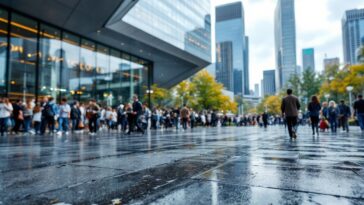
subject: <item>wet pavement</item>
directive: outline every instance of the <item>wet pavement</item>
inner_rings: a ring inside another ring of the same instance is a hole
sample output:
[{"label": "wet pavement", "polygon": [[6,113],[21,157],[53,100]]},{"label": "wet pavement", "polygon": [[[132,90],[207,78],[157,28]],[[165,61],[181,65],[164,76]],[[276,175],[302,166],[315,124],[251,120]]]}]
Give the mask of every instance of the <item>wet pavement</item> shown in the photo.
[{"label": "wet pavement", "polygon": [[318,137],[313,137],[308,128],[300,128],[298,140],[290,140],[282,127],[271,127],[266,130],[254,127],[242,128],[200,128],[193,131],[152,131],[147,134],[127,136],[115,133],[105,133],[94,136],[83,134],[59,137],[55,136],[13,136],[0,138],[0,205],[9,204],[168,204],[178,205],[182,204],[306,204],[364,204],[364,135],[357,129],[353,128],[351,133],[341,133],[335,134],[323,133]]}]

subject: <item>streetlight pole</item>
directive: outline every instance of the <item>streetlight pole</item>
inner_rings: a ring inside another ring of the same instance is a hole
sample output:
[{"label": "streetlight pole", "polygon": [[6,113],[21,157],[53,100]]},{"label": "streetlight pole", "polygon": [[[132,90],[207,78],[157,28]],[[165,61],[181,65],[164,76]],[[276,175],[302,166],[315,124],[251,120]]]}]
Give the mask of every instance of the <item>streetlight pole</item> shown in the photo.
[{"label": "streetlight pole", "polygon": [[152,95],[154,91],[150,89],[148,89],[149,90],[146,90],[147,95],[148,93],[148,105],[151,110],[152,108],[151,105],[152,107],[151,102],[151,93]]},{"label": "streetlight pole", "polygon": [[325,94],[326,101],[329,102],[329,100],[330,94]]}]

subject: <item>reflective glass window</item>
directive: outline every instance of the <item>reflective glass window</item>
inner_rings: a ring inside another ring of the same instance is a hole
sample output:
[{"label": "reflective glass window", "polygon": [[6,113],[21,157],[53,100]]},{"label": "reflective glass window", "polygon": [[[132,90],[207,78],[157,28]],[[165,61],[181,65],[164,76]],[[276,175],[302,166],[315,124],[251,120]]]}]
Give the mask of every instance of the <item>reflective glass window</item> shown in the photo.
[{"label": "reflective glass window", "polygon": [[96,47],[95,43],[81,38],[80,66],[80,101],[84,102],[88,101],[93,98],[96,98],[95,94],[96,84],[96,80],[95,76],[96,72],[96,53],[95,51]]},{"label": "reflective glass window", "polygon": [[36,21],[29,19],[15,13],[13,13],[11,23],[11,37],[10,41],[11,47],[10,57],[9,80],[9,92],[8,94],[11,99],[20,99],[25,100],[28,98],[35,98],[35,89],[37,51],[37,38],[38,30]]},{"label": "reflective glass window", "polygon": [[121,91],[124,102],[131,102],[131,98],[133,94],[132,86],[133,84],[131,68],[131,59],[130,55],[124,54],[123,52],[122,57],[122,63],[121,65],[122,75],[121,79],[122,85]]},{"label": "reflective glass window", "polygon": [[96,90],[97,99],[101,104],[105,105],[112,106],[112,102],[113,96],[110,90],[110,81],[112,80],[112,76],[110,74],[110,59],[109,50],[108,48],[104,46],[99,45],[97,46],[96,61],[97,66],[96,69],[96,77],[97,87],[96,85],[97,92]]},{"label": "reflective glass window", "polygon": [[7,52],[8,38],[7,40],[8,30],[8,15],[7,11],[0,9],[0,96],[2,96],[6,94],[6,66]]},{"label": "reflective glass window", "polygon": [[123,73],[122,68],[123,61],[120,56],[121,55],[119,51],[111,49],[110,52],[110,72],[109,70],[110,76],[110,80],[111,78],[109,85],[110,93],[113,95],[112,102],[113,105],[117,105],[121,103],[125,103],[126,99],[124,98],[122,90],[125,85],[126,84],[122,82],[123,77]]},{"label": "reflective glass window", "polygon": [[64,97],[71,99],[79,100],[80,90],[79,92],[80,85],[79,78],[80,56],[79,37],[65,32],[63,32],[62,47],[62,64],[61,79],[65,79],[61,81],[61,86],[64,91]]},{"label": "reflective glass window", "polygon": [[61,92],[65,92],[65,90],[61,89],[60,80],[61,75],[60,74],[60,68],[62,56],[61,42],[60,37],[61,39],[61,34],[60,30],[54,28],[46,25],[41,24],[40,27],[40,39],[39,46],[40,50],[39,61],[39,84],[38,88],[39,90],[39,94],[38,98],[42,98],[44,96],[51,96],[59,100],[60,94]]}]

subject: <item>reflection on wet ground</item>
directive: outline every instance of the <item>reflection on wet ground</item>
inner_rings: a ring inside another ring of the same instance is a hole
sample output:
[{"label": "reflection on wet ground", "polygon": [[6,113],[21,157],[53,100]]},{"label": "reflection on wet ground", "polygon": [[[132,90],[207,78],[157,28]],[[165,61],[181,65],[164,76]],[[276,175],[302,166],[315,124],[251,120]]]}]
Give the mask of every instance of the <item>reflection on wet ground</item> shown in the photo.
[{"label": "reflection on wet ground", "polygon": [[0,138],[0,204],[150,204],[308,204],[364,204],[364,135],[353,128],[353,134],[341,133],[334,135],[325,132],[318,137],[311,137],[309,129],[301,129],[298,140],[290,140],[282,127],[272,127],[266,130],[254,128],[221,128],[197,129],[193,131],[153,131],[145,135],[125,136],[115,133],[104,133],[97,136],[79,135],[59,137],[53,136],[24,136]]}]

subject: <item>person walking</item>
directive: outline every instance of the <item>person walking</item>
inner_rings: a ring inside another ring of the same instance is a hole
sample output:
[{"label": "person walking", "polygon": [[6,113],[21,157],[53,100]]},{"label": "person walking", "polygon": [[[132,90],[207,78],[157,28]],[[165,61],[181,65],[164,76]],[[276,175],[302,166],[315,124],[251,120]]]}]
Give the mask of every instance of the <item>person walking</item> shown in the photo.
[{"label": "person walking", "polygon": [[89,133],[90,135],[94,135],[97,133],[98,129],[98,121],[100,117],[100,107],[97,105],[96,100],[93,99],[89,101],[89,104],[86,110],[86,116],[88,120],[89,126]]},{"label": "person walking", "polygon": [[353,107],[355,112],[354,112],[357,119],[362,132],[364,133],[364,104],[363,95],[359,95],[357,100],[355,102]]},{"label": "person walking", "polygon": [[4,136],[4,133],[8,131],[8,126],[10,119],[11,114],[13,110],[13,106],[12,105],[7,98],[0,98],[0,132],[1,136]]},{"label": "person walking", "polygon": [[24,108],[23,104],[21,100],[16,100],[16,102],[12,105],[13,107],[13,116],[14,124],[13,131],[16,135],[20,131],[20,127],[22,126],[24,121],[24,117],[23,112],[24,112]]},{"label": "person walking", "polygon": [[268,126],[268,120],[269,116],[267,112],[264,112],[261,117],[262,119],[264,128],[267,128]]},{"label": "person walking", "polygon": [[185,131],[187,129],[187,125],[189,121],[190,113],[190,112],[187,106],[184,103],[182,110],[181,108],[180,114],[182,123],[182,127]]},{"label": "person walking", "polygon": [[54,101],[54,98],[52,97],[46,98],[48,97],[44,97],[43,101],[42,112],[41,128],[40,133],[42,135],[45,133],[47,125],[50,133],[54,133],[55,127],[55,121],[57,120],[58,114],[58,108]]},{"label": "person walking", "polygon": [[40,134],[41,126],[42,112],[40,104],[37,103],[34,108],[33,111],[33,121],[34,133],[36,134]]},{"label": "person walking", "polygon": [[129,125],[129,130],[127,134],[131,134],[132,130],[133,132],[136,125],[137,129],[137,131],[139,131],[143,134],[144,134],[144,130],[142,128],[139,123],[140,122],[140,118],[143,113],[143,109],[142,104],[139,100],[137,95],[134,95],[133,98],[132,111],[130,120]]},{"label": "person walking", "polygon": [[193,109],[191,109],[190,120],[190,126],[192,130],[195,126],[196,118],[196,114]]},{"label": "person walking", "polygon": [[349,132],[349,128],[348,119],[349,119],[351,115],[351,111],[349,106],[345,104],[345,101],[343,100],[341,100],[339,107],[338,105],[339,116],[339,120],[341,125],[343,129],[343,131]]},{"label": "person walking", "polygon": [[335,102],[334,101],[330,101],[327,113],[328,113],[328,118],[330,125],[332,133],[336,133],[337,132],[338,122],[337,124],[339,113],[339,111],[337,107]]},{"label": "person walking", "polygon": [[76,100],[71,108],[71,112],[70,115],[72,127],[72,132],[78,131],[80,128],[84,126],[82,121],[81,120],[81,111],[79,107],[79,102],[77,101]]},{"label": "person walking", "polygon": [[33,109],[33,105],[32,100],[27,100],[26,104],[24,108],[23,116],[24,120],[24,133],[26,133],[30,132],[31,125],[32,123]]},{"label": "person walking", "polygon": [[313,96],[311,97],[311,101],[308,105],[309,116],[310,118],[313,135],[315,135],[315,130],[316,132],[316,134],[319,135],[318,127],[319,125],[319,119],[321,108],[321,106],[317,96]]},{"label": "person walking", "polygon": [[70,134],[68,133],[69,125],[69,120],[71,112],[71,108],[69,104],[67,103],[67,99],[65,98],[63,98],[59,107],[59,115],[58,122],[59,126],[58,127],[58,131],[57,133],[58,135],[62,135],[63,131],[66,135]]},{"label": "person walking", "polygon": [[286,120],[287,125],[290,138],[297,138],[297,133],[296,135],[297,127],[296,129],[298,114],[298,110],[299,110],[301,105],[300,105],[299,100],[295,95],[294,97],[293,93],[292,89],[288,89],[287,92],[287,96],[283,98],[281,106],[281,109],[282,113]]}]

